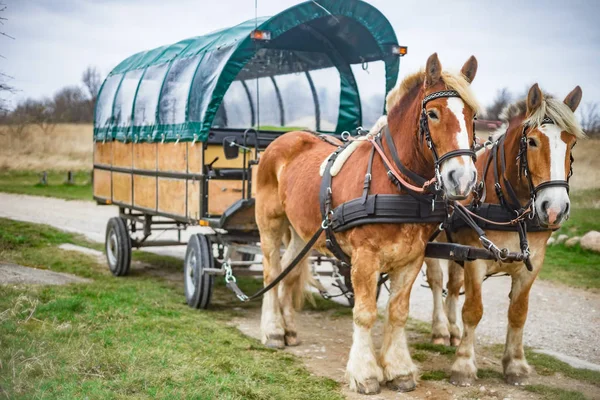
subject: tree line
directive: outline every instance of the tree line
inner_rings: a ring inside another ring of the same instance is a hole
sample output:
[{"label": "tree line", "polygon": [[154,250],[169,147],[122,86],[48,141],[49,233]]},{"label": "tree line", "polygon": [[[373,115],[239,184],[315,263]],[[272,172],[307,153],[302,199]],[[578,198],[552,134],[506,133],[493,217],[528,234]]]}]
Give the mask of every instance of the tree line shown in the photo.
[{"label": "tree line", "polygon": [[[580,105],[577,111],[580,122],[584,131],[589,137],[600,138],[600,107],[598,103],[590,102]],[[512,94],[507,88],[503,88],[498,90],[492,103],[486,108],[482,117],[483,119],[492,120],[499,120],[503,110],[513,101],[520,99],[524,99],[527,95],[527,90],[517,95]]]},{"label": "tree line", "polygon": [[0,113],[0,124],[13,125],[19,125],[34,124],[40,126],[44,132],[48,132],[58,123],[89,123],[93,121],[95,103],[102,80],[97,68],[90,66],[82,74],[81,85],[71,85],[58,90],[52,97],[39,99],[28,98],[18,103],[14,109],[10,111],[6,110]]}]

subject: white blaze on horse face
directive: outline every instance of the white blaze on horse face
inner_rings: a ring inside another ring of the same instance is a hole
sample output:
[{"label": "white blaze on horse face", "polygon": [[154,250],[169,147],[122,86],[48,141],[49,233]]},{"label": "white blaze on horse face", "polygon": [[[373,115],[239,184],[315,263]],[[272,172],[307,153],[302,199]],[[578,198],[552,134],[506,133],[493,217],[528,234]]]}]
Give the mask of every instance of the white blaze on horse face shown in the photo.
[{"label": "white blaze on horse face", "polygon": [[[559,224],[568,212],[568,208],[570,201],[566,188],[558,186],[553,186],[542,189],[538,194],[536,200],[536,211],[542,219],[547,219],[546,223],[552,225]],[[561,138],[562,129],[554,124],[543,124],[537,130],[547,137],[550,155],[550,180],[562,181],[566,179],[565,162],[565,157],[568,157],[567,150],[567,145]],[[540,148],[541,152],[546,149]]]},{"label": "white blaze on horse face", "polygon": [[[464,155],[462,156],[454,157],[447,160],[440,166],[440,170],[448,196],[455,198],[464,198],[469,194],[477,178],[477,170],[471,157]],[[457,149],[470,149],[469,140],[469,136],[463,111],[465,106],[463,100],[457,97],[451,97],[447,99],[447,107],[458,121],[459,128],[458,132],[454,133],[456,139]]]}]

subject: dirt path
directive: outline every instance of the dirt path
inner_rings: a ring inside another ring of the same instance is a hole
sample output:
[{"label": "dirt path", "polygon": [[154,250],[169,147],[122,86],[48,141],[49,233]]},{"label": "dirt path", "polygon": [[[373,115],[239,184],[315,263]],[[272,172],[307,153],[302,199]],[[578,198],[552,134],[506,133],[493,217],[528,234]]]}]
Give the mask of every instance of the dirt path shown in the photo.
[{"label": "dirt path", "polygon": [[[539,280],[533,287],[530,300],[530,312],[525,331],[525,345],[562,354],[600,365],[600,294],[566,287]],[[106,221],[119,213],[117,207],[98,206],[92,202],[74,201],[0,193],[0,217],[11,218],[31,222],[48,224],[61,229],[84,234],[92,240],[103,241]],[[508,278],[495,278],[484,282],[484,316],[477,331],[479,344],[504,343],[507,319],[508,294],[510,290],[510,282]],[[431,294],[429,290],[421,287],[423,281],[421,275],[415,283],[411,298],[411,317],[426,322],[430,321],[432,309]],[[174,248],[155,248],[151,250],[160,253],[183,257],[185,250],[184,246]],[[385,293],[379,301],[382,308],[387,300]],[[161,235],[161,239],[169,237],[169,232]]]},{"label": "dirt path", "polygon": [[[344,377],[352,335],[352,323],[349,316],[333,318],[328,312],[304,312],[298,315],[299,334],[302,341],[298,347],[287,347],[285,351],[299,356],[313,373],[341,382],[344,394],[349,400],[364,400],[366,397],[350,392]],[[507,385],[502,381],[500,374],[502,369],[499,355],[479,345],[477,362],[480,369],[485,371],[486,377],[479,379],[474,387],[460,388],[452,386],[445,377],[440,380],[420,380],[415,391],[401,395],[385,388],[377,395],[367,397],[376,400],[405,398],[409,399],[512,399],[539,399],[544,398],[520,388]],[[597,388],[589,384],[583,384],[572,379],[542,376],[533,372],[529,384],[559,387],[564,389],[579,391],[591,398],[597,398]],[[424,360],[417,362],[421,372],[443,371],[448,375],[452,362],[452,356],[432,352],[418,351]],[[259,339],[260,319],[259,310],[244,310],[244,318],[237,318],[230,322],[247,335]],[[409,344],[428,342],[429,338],[409,323],[408,338]],[[374,330],[374,341],[376,348],[380,347],[382,339],[382,324],[379,320]]]}]

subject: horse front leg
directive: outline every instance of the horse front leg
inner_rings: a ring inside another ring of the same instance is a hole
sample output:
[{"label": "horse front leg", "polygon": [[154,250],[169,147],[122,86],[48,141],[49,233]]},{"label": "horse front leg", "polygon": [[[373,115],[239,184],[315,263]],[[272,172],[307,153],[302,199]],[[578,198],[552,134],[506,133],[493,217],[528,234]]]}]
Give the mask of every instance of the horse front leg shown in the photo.
[{"label": "horse front leg", "polygon": [[457,350],[455,362],[453,363],[450,383],[460,386],[469,386],[473,384],[476,378],[477,370],[475,359],[475,330],[483,314],[483,306],[481,292],[481,287],[485,274],[487,270],[485,261],[478,260],[473,262],[465,262],[465,302],[462,311],[462,316],[464,327],[464,331],[460,345]]},{"label": "horse front leg", "polygon": [[386,318],[384,329],[384,335],[380,358],[380,364],[384,370],[384,377],[390,389],[402,392],[413,391],[416,387],[417,368],[412,361],[407,343],[405,328],[409,313],[410,295],[413,284],[419,272],[423,262],[423,257],[420,257],[415,261],[391,271],[389,275],[391,283],[391,293],[388,303]]},{"label": "horse front leg", "polygon": [[528,310],[528,303],[530,290],[539,270],[537,269],[531,272],[527,270],[523,264],[521,269],[512,274],[512,283],[510,295],[510,303],[508,313],[508,324],[506,342],[504,355],[502,360],[504,375],[507,383],[515,385],[526,384],[528,378],[530,373],[530,368],[526,360],[523,345],[523,329],[526,321]]},{"label": "horse front leg", "polygon": [[353,310],[353,341],[347,365],[347,377],[349,381],[350,389],[362,394],[375,394],[380,392],[379,382],[383,380],[383,373],[377,362],[371,335],[371,330],[377,318],[376,292],[380,265],[377,251],[358,247],[353,253],[351,274],[354,289],[355,303]]},{"label": "horse front leg", "polygon": [[439,259],[427,258],[425,260],[426,265],[427,281],[432,292],[433,300],[432,331],[432,343],[435,344],[450,345],[450,334],[448,328],[449,322],[444,308],[443,291],[443,272]]},{"label": "horse front leg", "polygon": [[448,273],[449,277],[447,287],[448,292],[445,303],[446,307],[446,313],[449,323],[450,341],[450,345],[457,347],[460,345],[461,337],[460,317],[459,306],[459,300],[460,292],[464,283],[464,274],[463,267],[459,264],[453,261],[448,261]]}]

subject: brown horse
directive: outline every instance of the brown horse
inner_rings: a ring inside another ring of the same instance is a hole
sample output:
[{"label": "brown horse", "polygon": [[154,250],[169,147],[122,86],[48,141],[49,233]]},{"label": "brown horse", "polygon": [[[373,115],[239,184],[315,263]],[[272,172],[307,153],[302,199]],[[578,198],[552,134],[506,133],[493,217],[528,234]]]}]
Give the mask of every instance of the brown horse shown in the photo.
[{"label": "brown horse", "polygon": [[[505,110],[502,117],[505,123],[500,134],[494,139],[505,138],[498,144],[504,146],[506,165],[504,176],[516,193],[520,204],[528,204],[533,193],[537,192],[533,208],[542,227],[556,228],[568,217],[570,204],[566,183],[571,170],[571,152],[577,138],[583,138],[584,134],[574,115],[583,94],[578,85],[562,102],[540,91],[536,83],[531,88],[526,99],[510,106]],[[534,270],[528,271],[523,263],[504,263],[481,260],[465,263],[464,272],[458,264],[449,262],[448,296],[446,300],[447,317],[444,313],[442,297],[442,272],[437,260],[427,259],[427,275],[434,297],[433,342],[459,345],[452,370],[451,383],[463,386],[473,384],[477,372],[474,348],[476,327],[483,314],[481,291],[482,282],[486,275],[506,271],[512,278],[507,334],[503,362],[504,375],[508,383],[521,384],[525,382],[530,371],[523,349],[523,328],[527,317],[529,292],[543,264],[548,239],[552,231],[528,232],[529,247]],[[492,164],[484,177],[484,171],[491,149],[486,149],[478,154],[477,168],[486,188],[486,203],[501,204],[498,195],[494,189],[495,181]],[[519,233],[487,229],[486,234],[497,246],[512,249],[519,249]],[[452,234],[452,239],[462,244],[475,245],[479,243],[477,235],[469,229],[464,229]],[[461,339],[458,321],[458,296],[464,280],[465,287],[465,303],[462,310],[464,332]],[[510,199],[507,186],[501,178],[502,195]],[[529,179],[520,161],[526,156]],[[502,172],[502,160],[498,157],[496,167]],[[522,153],[526,144],[526,155]]]},{"label": "brown horse", "polygon": [[[371,224],[353,228],[335,235],[344,253],[351,255],[351,273],[355,294],[353,342],[347,366],[347,374],[351,389],[363,393],[379,392],[379,382],[387,381],[392,388],[403,391],[414,389],[416,368],[411,359],[405,337],[404,328],[408,315],[410,291],[424,258],[424,249],[436,224]],[[269,146],[261,157],[258,169],[256,203],[256,219],[260,230],[264,272],[264,284],[268,285],[296,255],[322,223],[319,204],[320,165],[335,148],[310,132],[291,132],[280,137]],[[419,123],[423,99],[430,94],[451,89],[457,91],[460,97],[438,98],[427,103],[426,110],[431,137],[439,156],[458,149],[469,149],[472,143],[472,122],[477,106],[469,87],[478,66],[473,56],[465,64],[458,76],[443,71],[436,53],[428,59],[425,71],[409,76],[388,95],[387,102],[389,129],[401,160],[409,169],[428,179],[434,176],[433,154],[419,137]],[[299,344],[294,318],[294,305],[299,305],[306,279],[309,273],[306,263],[293,271],[276,289],[267,293],[263,298],[261,327],[263,342],[268,346],[279,348]],[[346,165],[333,180],[333,206],[361,196],[371,145],[366,141],[356,147]],[[450,158],[441,164],[440,176],[447,195],[456,198],[463,198],[470,193],[476,179],[475,165],[469,156]],[[380,356],[376,357],[371,338],[371,329],[377,318],[376,295],[378,276],[382,273],[389,273],[392,291],[388,307],[383,345]],[[386,177],[386,169],[380,157],[375,157],[372,167],[371,194],[398,194],[398,188]],[[314,247],[329,255],[323,235]],[[282,257],[280,250],[283,243],[288,247]],[[386,146],[385,150],[388,158],[390,149]]]}]

